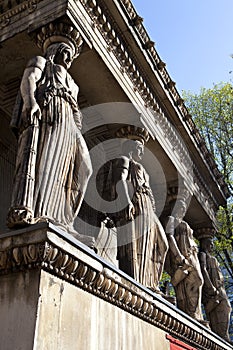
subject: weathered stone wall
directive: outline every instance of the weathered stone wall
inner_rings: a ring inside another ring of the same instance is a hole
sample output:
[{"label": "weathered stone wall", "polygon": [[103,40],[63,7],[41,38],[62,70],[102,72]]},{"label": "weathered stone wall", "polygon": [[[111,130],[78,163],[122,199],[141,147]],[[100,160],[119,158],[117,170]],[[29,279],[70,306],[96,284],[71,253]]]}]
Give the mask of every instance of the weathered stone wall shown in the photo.
[{"label": "weathered stone wall", "polygon": [[0,318],[0,349],[3,350],[21,350],[19,349],[29,350],[33,349],[34,338],[39,295],[40,271],[30,271],[24,271],[4,275],[0,277],[0,303],[1,307]]},{"label": "weathered stone wall", "polygon": [[42,271],[40,289],[40,297],[34,348],[36,350],[46,349],[53,350],[76,349],[99,349],[103,350],[116,349],[133,349],[137,350],[146,349],[164,350],[169,349],[169,343],[165,337],[165,333],[142,320],[101,299],[66,282],[65,283],[58,278]]}]

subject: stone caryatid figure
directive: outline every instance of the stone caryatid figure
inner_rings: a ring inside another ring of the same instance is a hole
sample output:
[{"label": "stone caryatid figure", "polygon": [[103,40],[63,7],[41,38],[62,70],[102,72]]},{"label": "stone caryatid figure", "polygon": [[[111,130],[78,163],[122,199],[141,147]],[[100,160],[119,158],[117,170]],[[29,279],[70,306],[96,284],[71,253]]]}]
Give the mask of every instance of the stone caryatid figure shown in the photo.
[{"label": "stone caryatid figure", "polygon": [[183,219],[187,209],[186,199],[187,192],[183,190],[181,195],[176,197],[175,205],[172,211],[172,215],[168,217],[168,220],[166,226],[166,230],[169,246],[169,250],[167,255],[166,268],[171,277],[171,283],[173,284],[175,291],[177,303],[177,307],[195,319],[202,322],[203,318],[201,310],[201,294],[203,282],[203,279],[198,258],[198,249],[193,236],[193,231],[187,222],[186,223]]},{"label": "stone caryatid figure", "polygon": [[202,300],[205,310],[207,318],[210,323],[210,328],[221,337],[227,341],[229,341],[229,336],[228,331],[230,320],[231,306],[226,293],[224,285],[224,279],[218,262],[216,258],[212,255],[213,249],[213,242],[211,237],[205,236],[207,237],[200,238],[200,248],[199,257],[202,273],[204,279],[204,283],[202,293]]},{"label": "stone caryatid figure", "polygon": [[79,211],[92,169],[88,149],[81,133],[82,117],[77,102],[79,88],[68,72],[73,60],[80,52],[82,41],[80,34],[67,23],[55,23],[44,27],[38,37],[39,45],[46,55],[30,59],[24,72],[16,105],[13,115],[11,125],[18,138],[18,148],[11,206],[7,219],[8,228],[13,228],[42,221],[51,221],[65,227],[69,232],[74,232],[73,223]]},{"label": "stone caryatid figure", "polygon": [[123,145],[123,155],[113,161],[113,180],[112,184],[113,188],[113,192],[116,191],[118,195],[118,213],[112,216],[117,228],[118,256],[119,264],[119,268],[128,274],[140,283],[156,292],[160,292],[158,286],[162,272],[168,245],[164,230],[155,212],[155,202],[149,182],[149,177],[146,171],[140,162],[144,152],[144,141],[148,141],[149,134],[143,129],[132,126],[127,126],[118,131],[117,136],[127,138]]}]

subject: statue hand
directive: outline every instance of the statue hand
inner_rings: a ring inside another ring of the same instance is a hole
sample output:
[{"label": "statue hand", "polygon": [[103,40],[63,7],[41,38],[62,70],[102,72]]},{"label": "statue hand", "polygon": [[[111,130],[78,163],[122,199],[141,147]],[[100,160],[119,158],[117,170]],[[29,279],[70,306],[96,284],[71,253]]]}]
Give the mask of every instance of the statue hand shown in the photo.
[{"label": "statue hand", "polygon": [[182,266],[184,265],[186,261],[185,257],[181,254],[180,254],[176,256],[176,259],[179,265]]},{"label": "statue hand", "polygon": [[219,295],[219,292],[213,285],[212,294],[216,296]]},{"label": "statue hand", "polygon": [[30,118],[31,116],[30,121],[33,123],[35,116],[39,121],[41,117],[41,111],[39,105],[36,103],[31,107],[30,116]]},{"label": "statue hand", "polygon": [[191,265],[187,259],[182,255],[181,255],[177,257],[176,257],[180,266],[182,267],[182,269],[190,271],[193,269],[193,265]]},{"label": "statue hand", "polygon": [[23,124],[25,128],[31,125],[33,125],[37,124],[38,120],[40,120],[41,116],[41,111],[39,105],[35,102],[30,106],[24,105],[24,107],[22,113]]},{"label": "statue hand", "polygon": [[132,221],[134,218],[135,213],[135,209],[133,204],[131,201],[128,206],[128,220]]},{"label": "statue hand", "polygon": [[182,269],[187,271],[190,272],[194,269],[194,266],[192,264],[191,265],[187,259],[185,259],[182,266]]}]

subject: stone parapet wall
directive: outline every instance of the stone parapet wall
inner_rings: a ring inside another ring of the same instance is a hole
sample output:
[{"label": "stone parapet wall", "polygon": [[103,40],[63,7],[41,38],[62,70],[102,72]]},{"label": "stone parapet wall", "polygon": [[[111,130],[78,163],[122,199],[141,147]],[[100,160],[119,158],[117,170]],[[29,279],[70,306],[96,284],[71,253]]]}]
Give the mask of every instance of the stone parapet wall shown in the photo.
[{"label": "stone parapet wall", "polygon": [[[190,318],[160,296],[156,295],[104,260],[84,245],[73,238],[65,232],[51,224],[45,223],[24,229],[9,232],[1,236],[0,243],[0,301],[2,310],[0,318],[1,335],[4,340],[4,350],[17,349],[77,349],[79,345],[84,349],[107,349],[111,348],[138,349],[169,349],[169,343],[165,335],[169,335],[197,349],[228,350],[233,348],[204,326]],[[17,345],[14,334],[18,336]]]}]

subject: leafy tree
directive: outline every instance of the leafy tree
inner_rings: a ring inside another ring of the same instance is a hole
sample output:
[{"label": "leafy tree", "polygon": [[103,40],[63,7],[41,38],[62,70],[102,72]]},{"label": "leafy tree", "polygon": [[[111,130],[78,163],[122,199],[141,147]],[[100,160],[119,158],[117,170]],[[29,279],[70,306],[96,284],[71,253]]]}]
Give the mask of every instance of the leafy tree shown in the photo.
[{"label": "leafy tree", "polygon": [[[199,94],[193,94],[190,92],[183,92],[183,96],[186,105],[206,143],[207,147],[212,154],[228,186],[230,194],[225,207],[220,207],[217,215],[218,223],[218,231],[216,235],[215,246],[216,254],[220,263],[223,268],[223,272],[225,277],[225,285],[228,296],[233,307],[233,216],[233,86],[229,83],[216,84],[210,89],[202,88]],[[231,317],[229,332],[233,340],[233,322]]]},{"label": "leafy tree", "polygon": [[218,214],[219,229],[217,233],[217,239],[215,243],[216,252],[220,262],[224,268],[229,281],[233,281],[233,264],[232,260],[233,244],[233,157],[233,86],[229,83],[221,83],[214,85],[211,89],[202,88],[199,94],[194,94],[190,92],[183,92],[183,96],[186,105],[206,143],[207,147],[212,154],[228,186],[230,192],[230,196],[225,207],[220,207]]}]

